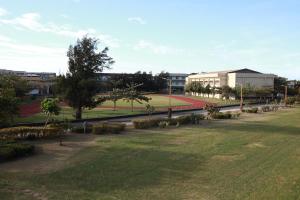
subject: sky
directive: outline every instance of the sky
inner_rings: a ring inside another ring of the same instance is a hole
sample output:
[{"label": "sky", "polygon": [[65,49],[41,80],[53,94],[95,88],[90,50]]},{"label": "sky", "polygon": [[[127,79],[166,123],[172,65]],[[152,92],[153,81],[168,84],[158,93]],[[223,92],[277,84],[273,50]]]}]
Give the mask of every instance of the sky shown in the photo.
[{"label": "sky", "polygon": [[300,0],[172,0],[0,0],[0,68],[4,69],[64,73],[68,70],[66,53],[70,44],[75,44],[76,40],[87,34],[99,39],[99,50],[109,46],[109,54],[116,62],[108,72],[128,72],[144,71],[156,73],[163,71],[181,73],[191,73],[247,68],[266,73],[272,73],[292,79],[300,79]]}]

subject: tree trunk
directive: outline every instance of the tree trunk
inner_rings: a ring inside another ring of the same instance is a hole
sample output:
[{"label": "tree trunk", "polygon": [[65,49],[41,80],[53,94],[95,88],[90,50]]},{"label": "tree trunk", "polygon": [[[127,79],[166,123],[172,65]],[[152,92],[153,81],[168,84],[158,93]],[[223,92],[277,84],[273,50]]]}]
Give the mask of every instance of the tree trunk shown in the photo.
[{"label": "tree trunk", "polygon": [[114,101],[114,111],[116,111],[116,101]]},{"label": "tree trunk", "polygon": [[133,100],[131,100],[131,110],[133,113]]},{"label": "tree trunk", "polygon": [[80,107],[79,106],[76,110],[75,116],[76,120],[80,120],[82,117],[82,108]]}]

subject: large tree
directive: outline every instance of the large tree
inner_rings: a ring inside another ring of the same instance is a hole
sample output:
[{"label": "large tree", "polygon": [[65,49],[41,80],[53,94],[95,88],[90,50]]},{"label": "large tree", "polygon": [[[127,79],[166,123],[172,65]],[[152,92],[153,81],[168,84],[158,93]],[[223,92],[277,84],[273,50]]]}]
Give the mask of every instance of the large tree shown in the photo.
[{"label": "large tree", "polygon": [[91,109],[104,100],[102,99],[96,98],[97,90],[98,90],[97,73],[102,72],[104,68],[109,68],[114,62],[112,58],[107,54],[109,49],[106,46],[102,51],[98,51],[98,39],[92,38],[86,36],[81,39],[78,39],[75,45],[70,45],[67,55],[69,59],[68,63],[69,65],[68,72],[64,75],[60,75],[58,78],[57,87],[58,91],[68,103],[72,107],[75,109],[76,113],[75,112],[76,119],[81,119],[82,113],[82,109],[87,108]]},{"label": "large tree", "polygon": [[14,120],[14,117],[18,115],[19,111],[19,99],[16,94],[16,84],[15,86],[16,81],[15,77],[13,78],[10,76],[0,76],[0,127],[7,126],[12,124]]}]

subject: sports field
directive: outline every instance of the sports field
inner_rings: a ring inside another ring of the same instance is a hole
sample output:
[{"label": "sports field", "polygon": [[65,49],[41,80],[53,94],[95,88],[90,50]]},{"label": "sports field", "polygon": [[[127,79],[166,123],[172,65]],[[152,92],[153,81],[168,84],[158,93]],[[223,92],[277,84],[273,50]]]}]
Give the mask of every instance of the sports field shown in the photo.
[{"label": "sports field", "polygon": [[281,199],[299,199],[300,193],[300,107],[276,112],[260,114],[244,114],[239,120],[215,121],[204,121],[201,125],[187,126],[175,128],[144,130],[128,130],[126,134],[120,135],[95,136],[91,135],[75,135],[65,140],[65,146],[59,147],[56,141],[45,141],[39,143],[40,147],[48,148],[41,153],[29,158],[0,165],[0,199],[112,199],[128,200],[137,199],[177,200],[186,199],[192,200],[199,199],[217,200],[226,199],[262,199],[266,200]]},{"label": "sports field", "polygon": [[[101,105],[93,109],[84,109],[82,119],[94,118],[98,118],[105,117],[126,115],[137,114],[146,112],[145,106],[149,103],[150,105],[154,106],[156,111],[160,111],[165,110],[169,107],[169,95],[149,95],[147,96],[152,99],[148,103],[144,102],[141,104],[137,102],[134,102],[134,110],[132,113],[130,102],[123,100],[117,101],[117,108],[115,112],[113,109],[113,101],[106,101]],[[25,104],[21,106],[21,117],[16,118],[16,123],[21,123],[42,122],[46,120],[46,116],[41,112],[40,105],[40,101],[32,101],[30,104]],[[189,98],[173,96],[171,98],[171,105],[173,109],[186,109],[200,107],[205,104],[201,101],[196,101]],[[66,105],[62,103],[61,108],[62,108],[61,113],[57,116],[53,116],[53,120],[63,120],[67,119],[70,120],[74,119],[74,110]],[[201,106],[199,103],[202,102]]]}]

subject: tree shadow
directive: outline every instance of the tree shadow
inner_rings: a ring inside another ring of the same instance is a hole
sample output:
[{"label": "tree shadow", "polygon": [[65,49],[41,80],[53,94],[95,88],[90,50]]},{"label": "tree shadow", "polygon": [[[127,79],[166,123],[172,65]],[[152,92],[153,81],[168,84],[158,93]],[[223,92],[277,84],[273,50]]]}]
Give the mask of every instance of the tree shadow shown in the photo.
[{"label": "tree shadow", "polygon": [[159,185],[163,179],[181,180],[184,181],[192,176],[194,170],[202,170],[206,159],[200,154],[192,154],[167,151],[161,149],[152,147],[145,146],[144,148],[128,147],[111,147],[99,150],[99,147],[93,147],[88,150],[94,153],[93,159],[87,162],[45,175],[40,175],[35,177],[35,182],[39,185],[44,185],[55,191],[69,190],[74,191],[83,190],[86,192],[91,192],[110,193],[116,190],[134,190]]},{"label": "tree shadow", "polygon": [[276,124],[269,124],[266,122],[243,122],[241,123],[222,123],[215,126],[206,126],[206,128],[210,129],[214,129],[221,132],[236,131],[249,134],[256,133],[276,134],[300,136],[300,128],[295,126],[291,126],[290,124],[286,125],[287,126]]}]

